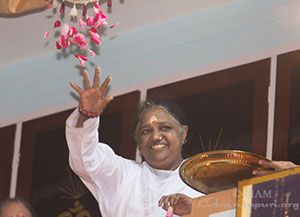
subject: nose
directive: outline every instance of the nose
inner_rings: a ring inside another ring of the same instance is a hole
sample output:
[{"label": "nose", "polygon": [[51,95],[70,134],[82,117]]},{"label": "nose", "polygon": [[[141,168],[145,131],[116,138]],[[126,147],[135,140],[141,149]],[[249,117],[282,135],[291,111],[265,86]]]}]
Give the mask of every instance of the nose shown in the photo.
[{"label": "nose", "polygon": [[159,141],[162,140],[163,137],[158,130],[154,130],[152,135],[152,139],[155,141]]}]

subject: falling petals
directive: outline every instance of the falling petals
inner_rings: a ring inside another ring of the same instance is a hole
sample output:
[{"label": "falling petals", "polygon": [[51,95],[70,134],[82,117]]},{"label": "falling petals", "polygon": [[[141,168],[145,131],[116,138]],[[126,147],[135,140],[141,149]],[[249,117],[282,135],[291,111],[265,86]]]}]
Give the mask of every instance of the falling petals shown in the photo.
[{"label": "falling petals", "polygon": [[60,13],[62,13],[62,15],[65,11],[65,5],[64,1],[63,1],[60,8]]},{"label": "falling petals", "polygon": [[63,35],[61,35],[61,43],[64,48],[67,48],[68,46],[67,37]]},{"label": "falling petals", "polygon": [[89,26],[93,26],[94,24],[94,18],[92,17],[88,17],[86,21],[86,24]]},{"label": "falling petals", "polygon": [[77,55],[73,55],[77,58],[78,58],[80,65],[83,66],[85,65],[85,61],[87,61],[87,57],[80,54],[75,54]]},{"label": "falling petals", "polygon": [[54,28],[59,27],[60,27],[61,23],[59,20],[56,20],[54,24]]},{"label": "falling petals", "polygon": [[83,34],[79,33],[75,36],[74,40],[75,39],[78,43],[77,44],[78,47],[80,47],[80,49],[85,49],[87,45],[87,40],[85,36]]},{"label": "falling petals", "polygon": [[83,55],[79,54],[75,54],[74,56],[78,58],[80,58],[85,61],[87,61],[87,57]]},{"label": "falling petals", "polygon": [[118,23],[112,25],[108,28],[112,29],[119,25],[119,21]]},{"label": "falling petals", "polygon": [[43,37],[44,39],[44,40],[48,37],[49,33],[50,32],[45,32]]},{"label": "falling petals", "polygon": [[87,26],[86,22],[83,21],[80,17],[79,15],[79,18],[78,23],[80,27],[86,27]]},{"label": "falling petals", "polygon": [[95,0],[94,5],[94,12],[97,13],[99,12],[99,5]]},{"label": "falling petals", "polygon": [[100,45],[101,44],[100,39],[100,37],[98,33],[95,33],[89,38],[97,44]]},{"label": "falling petals", "polygon": [[68,36],[71,37],[73,37],[74,34],[75,36],[78,32],[76,28],[74,27],[70,27],[68,32]]},{"label": "falling petals", "polygon": [[91,27],[93,28],[90,28],[89,33],[92,35],[96,33],[97,33],[97,31],[95,27]]},{"label": "falling petals", "polygon": [[91,51],[93,50],[88,49],[88,51],[93,58],[95,56],[95,52]]},{"label": "falling petals", "polygon": [[68,24],[64,24],[61,30],[61,35],[66,36],[67,36],[70,28]]},{"label": "falling petals", "polygon": [[112,0],[107,0],[107,7],[112,7]]},{"label": "falling petals", "polygon": [[57,49],[61,49],[62,48],[62,44],[61,41],[56,41],[56,45]]},{"label": "falling petals", "polygon": [[82,12],[82,16],[85,17],[86,17],[87,11],[87,6],[85,2],[84,7]]}]

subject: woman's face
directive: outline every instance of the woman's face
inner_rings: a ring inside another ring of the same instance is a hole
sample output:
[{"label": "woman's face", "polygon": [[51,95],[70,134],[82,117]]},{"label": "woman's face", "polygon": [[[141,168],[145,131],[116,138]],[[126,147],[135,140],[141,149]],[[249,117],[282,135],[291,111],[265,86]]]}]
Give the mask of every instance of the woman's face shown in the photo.
[{"label": "woman's face", "polygon": [[137,135],[138,145],[143,156],[147,163],[153,167],[157,169],[172,170],[176,169],[182,161],[182,145],[184,142],[188,130],[188,126],[184,126],[184,132],[180,131],[179,125],[171,115],[163,109],[159,108],[154,108],[146,112],[145,112],[140,121],[137,131]]}]

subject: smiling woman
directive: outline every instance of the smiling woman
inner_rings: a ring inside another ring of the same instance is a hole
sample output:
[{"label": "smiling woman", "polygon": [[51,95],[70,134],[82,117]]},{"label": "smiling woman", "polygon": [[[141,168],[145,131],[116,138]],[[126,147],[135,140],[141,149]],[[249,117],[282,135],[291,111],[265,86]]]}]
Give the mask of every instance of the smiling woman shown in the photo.
[{"label": "smiling woman", "polygon": [[[71,85],[75,91],[80,94],[80,109],[74,111],[68,119],[66,123],[66,136],[70,153],[70,164],[75,173],[80,177],[98,201],[102,216],[106,217],[159,216],[165,216],[170,205],[172,208],[169,212],[174,211],[175,216],[189,214],[191,209],[191,198],[198,197],[204,194],[196,191],[184,183],[179,176],[179,168],[184,160],[182,156],[182,147],[185,142],[188,129],[183,117],[182,113],[175,104],[165,99],[154,99],[144,102],[140,108],[136,123],[135,138],[139,149],[145,161],[140,163],[117,156],[110,147],[106,144],[98,142],[98,131],[99,121],[98,117],[108,104],[114,98],[104,95],[111,79],[109,76],[99,88],[100,80],[100,69],[96,67],[93,84],[91,85],[87,75],[87,71],[84,70],[84,90],[73,83]],[[177,195],[175,196],[165,196],[163,195]]]}]

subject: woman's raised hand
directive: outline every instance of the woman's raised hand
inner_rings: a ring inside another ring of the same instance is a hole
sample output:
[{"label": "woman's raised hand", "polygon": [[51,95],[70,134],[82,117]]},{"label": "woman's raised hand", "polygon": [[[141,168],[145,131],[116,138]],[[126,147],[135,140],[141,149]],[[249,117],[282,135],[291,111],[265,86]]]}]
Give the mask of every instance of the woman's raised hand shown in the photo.
[{"label": "woman's raised hand", "polygon": [[88,77],[88,72],[85,70],[83,70],[84,86],[84,90],[83,90],[78,86],[74,83],[70,82],[71,87],[80,95],[80,105],[83,110],[87,112],[94,113],[100,113],[104,110],[108,103],[112,101],[114,97],[110,96],[105,96],[107,89],[108,86],[111,80],[110,76],[107,77],[104,82],[100,85],[100,68],[97,66],[95,69],[94,77],[92,86],[91,87],[90,81]]}]

